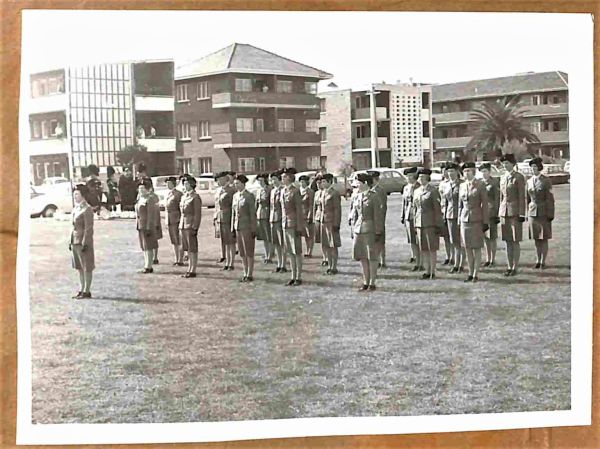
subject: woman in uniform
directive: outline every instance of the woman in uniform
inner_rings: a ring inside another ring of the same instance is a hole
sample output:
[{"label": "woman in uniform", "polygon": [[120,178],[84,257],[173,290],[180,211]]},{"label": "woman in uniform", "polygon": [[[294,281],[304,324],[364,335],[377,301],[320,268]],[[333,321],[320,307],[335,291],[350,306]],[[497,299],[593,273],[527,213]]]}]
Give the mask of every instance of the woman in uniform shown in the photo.
[{"label": "woman in uniform", "polygon": [[[321,199],[324,192],[325,187],[322,183],[322,174],[318,173],[315,177],[314,182],[317,189],[315,193],[314,200],[314,212],[313,214],[315,227],[315,243],[321,243],[321,229],[322,225],[323,211]],[[321,266],[328,266],[327,255],[322,251],[322,259]]]},{"label": "woman in uniform", "polygon": [[352,258],[360,262],[363,275],[363,284],[358,291],[376,290],[376,281],[379,262],[379,255],[376,246],[376,242],[381,239],[383,231],[383,210],[380,203],[380,196],[371,189],[373,185],[373,178],[366,173],[360,173],[356,175],[357,193],[353,196],[352,213],[350,220],[353,238]]},{"label": "woman in uniform", "polygon": [[255,246],[255,241],[257,229],[256,207],[255,205],[256,201],[254,195],[246,190],[245,186],[248,180],[246,176],[242,174],[237,174],[234,179],[233,185],[237,192],[233,195],[232,210],[231,230],[236,239],[237,247],[242,260],[243,268],[244,272],[240,282],[253,282],[253,277]]},{"label": "woman in uniform", "polygon": [[181,241],[179,227],[181,217],[180,204],[183,195],[176,187],[178,181],[176,177],[169,177],[167,180],[167,186],[169,190],[166,196],[165,205],[165,212],[166,224],[168,231],[169,237],[173,247],[175,261],[172,265],[176,266],[184,266],[183,259],[183,252],[181,248]]},{"label": "woman in uniform", "polygon": [[322,249],[328,263],[327,274],[334,275],[338,273],[337,265],[338,259],[338,249],[341,245],[340,229],[341,219],[341,196],[337,190],[333,187],[334,177],[329,172],[322,175],[321,183],[323,190],[320,196],[321,210],[321,215],[320,238]]},{"label": "woman in uniform", "polygon": [[117,182],[115,179],[115,169],[111,166],[107,166],[107,181],[106,202],[106,206],[111,214],[111,218],[115,217],[116,205],[120,202]]},{"label": "woman in uniform", "polygon": [[482,265],[485,267],[493,266],[495,263],[496,252],[497,248],[498,226],[500,220],[498,216],[500,199],[499,184],[497,180],[491,176],[491,163],[483,163],[479,169],[483,175],[482,182],[486,189],[488,198],[488,222],[489,228],[484,234],[484,244],[486,252],[486,262]]},{"label": "woman in uniform", "polygon": [[152,199],[156,203],[155,212],[156,216],[155,220],[156,226],[156,231],[157,245],[153,252],[153,265],[159,264],[158,255],[158,247],[159,249],[158,240],[163,238],[161,217],[160,212],[160,208],[159,204],[160,200],[156,194],[152,186],[150,189],[150,195]]},{"label": "woman in uniform", "polygon": [[554,197],[552,191],[552,184],[549,178],[542,174],[543,164],[541,158],[534,158],[529,163],[532,169],[533,176],[527,180],[526,184],[527,188],[528,214],[529,224],[529,237],[535,241],[536,255],[535,269],[545,268],[548,251],[548,240],[552,238],[552,222],[554,218],[555,208]]},{"label": "woman in uniform", "polygon": [[195,178],[190,175],[186,175],[184,182],[185,193],[183,195],[180,204],[181,218],[180,223],[180,227],[182,243],[182,250],[188,252],[188,271],[181,277],[190,278],[195,278],[198,256],[198,232],[201,222],[201,212],[202,204],[200,196],[195,192],[196,182]]},{"label": "woman in uniform", "polygon": [[401,223],[405,225],[406,230],[407,240],[411,247],[411,257],[409,263],[416,263],[411,270],[415,272],[422,269],[421,257],[416,230],[414,223],[414,215],[413,198],[414,192],[420,185],[417,180],[417,167],[410,167],[405,172],[408,182],[404,187],[402,195]]},{"label": "woman in uniform", "polygon": [[306,250],[304,257],[310,258],[312,255],[314,244],[315,229],[314,222],[314,201],[315,191],[310,188],[309,183],[310,180],[308,176],[304,175],[299,177],[300,187],[300,191],[304,215],[304,219],[306,224],[305,234]]},{"label": "woman in uniform", "polygon": [[144,267],[140,272],[145,274],[153,272],[152,264],[154,259],[154,250],[158,248],[158,243],[156,233],[156,222],[158,205],[151,194],[152,186],[151,178],[145,177],[138,180],[138,196],[135,207],[136,217],[136,227],[138,231],[140,246],[144,254]]},{"label": "woman in uniform", "polygon": [[462,250],[460,236],[460,224],[458,214],[459,193],[460,187],[463,181],[460,178],[458,165],[452,162],[446,163],[446,168],[449,179],[444,188],[443,199],[441,203],[444,207],[442,211],[443,218],[447,227],[449,241],[452,248],[452,255],[451,257],[454,261],[454,265],[448,272],[453,273],[462,272],[464,261],[462,255]]},{"label": "woman in uniform", "polygon": [[279,170],[270,174],[270,180],[272,187],[270,195],[270,213],[269,220],[270,224],[273,250],[274,250],[276,258],[276,268],[273,272],[282,273],[287,272],[286,265],[286,256],[283,249],[284,241],[284,235],[282,225],[281,192],[282,191],[281,180],[282,170]]},{"label": "woman in uniform", "polygon": [[439,191],[435,187],[430,184],[431,174],[431,170],[426,168],[418,170],[418,179],[421,186],[414,191],[413,203],[415,212],[415,226],[420,245],[421,259],[426,271],[422,276],[422,279],[435,279],[436,275],[437,253],[439,249],[439,238],[443,224]]},{"label": "woman in uniform", "polygon": [[269,220],[270,208],[270,196],[271,188],[268,182],[269,175],[265,173],[257,174],[256,181],[259,185],[259,188],[256,195],[256,208],[257,230],[257,239],[263,241],[264,247],[264,252],[263,263],[268,264],[272,262],[273,250],[271,232]]},{"label": "woman in uniform", "polygon": [[489,229],[489,215],[487,191],[483,182],[475,179],[476,167],[474,162],[465,162],[463,165],[463,172],[466,180],[460,185],[459,200],[459,211],[460,227],[462,247],[465,249],[469,272],[465,282],[477,282],[479,269],[481,262],[481,250],[484,244],[484,233]]},{"label": "woman in uniform", "polygon": [[285,169],[282,175],[281,205],[282,217],[281,222],[284,235],[284,249],[291,262],[291,278],[286,285],[291,286],[297,286],[302,284],[302,245],[301,238],[305,232],[306,226],[304,218],[301,195],[299,189],[294,185],[296,170],[295,168],[290,167]]},{"label": "woman in uniform", "polygon": [[79,272],[80,290],[73,298],[75,299],[92,298],[90,290],[95,266],[93,238],[94,212],[87,202],[86,198],[89,193],[87,186],[80,184],[74,187],[73,196],[75,205],[72,212],[72,229],[70,237],[69,249],[72,253],[72,266]]},{"label": "woman in uniform", "polygon": [[444,221],[444,225],[442,231],[442,236],[444,240],[444,245],[446,256],[443,265],[454,264],[454,258],[453,249],[449,237],[448,229],[446,221],[444,214],[445,208],[445,202],[444,193],[447,185],[449,181],[447,166],[448,162],[443,162],[440,167],[442,174],[442,179],[439,184],[438,188],[440,195],[441,207]]},{"label": "woman in uniform", "polygon": [[522,225],[525,220],[525,210],[526,194],[525,179],[523,175],[515,170],[516,160],[513,154],[506,154],[499,158],[507,172],[502,176],[500,184],[500,199],[499,214],[501,221],[501,229],[502,239],[506,244],[508,269],[504,272],[504,276],[513,276],[517,274],[520,256],[520,242],[522,239]]},{"label": "woman in uniform", "polygon": [[235,188],[229,184],[229,177],[227,172],[219,172],[214,177],[218,185],[215,194],[215,208],[213,222],[215,229],[215,236],[220,239],[222,257],[219,262],[224,262],[223,271],[234,270],[235,248],[235,238],[231,232],[232,214],[232,204]]}]

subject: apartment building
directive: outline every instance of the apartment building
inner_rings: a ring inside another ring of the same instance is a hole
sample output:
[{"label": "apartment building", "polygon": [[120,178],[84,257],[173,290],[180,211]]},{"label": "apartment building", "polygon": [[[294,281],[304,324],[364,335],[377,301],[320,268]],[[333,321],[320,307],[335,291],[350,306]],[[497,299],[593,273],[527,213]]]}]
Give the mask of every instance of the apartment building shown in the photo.
[{"label": "apartment building", "polygon": [[176,94],[175,118],[177,127],[177,171],[197,174],[227,170],[250,174],[292,166],[301,171],[318,168],[322,165],[319,129],[320,104],[317,95],[317,82],[333,77],[328,73],[247,44],[235,43],[200,59],[177,68],[175,76]]},{"label": "apartment building", "polygon": [[400,167],[404,165],[417,164],[429,165],[432,158],[432,122],[430,116],[431,106],[431,86],[414,83],[396,84],[375,83],[367,90],[339,90],[320,93],[321,103],[321,112],[319,124],[322,149],[322,155],[326,158],[328,170],[339,173],[351,164],[357,170],[375,167]]},{"label": "apartment building", "polygon": [[[470,112],[483,103],[517,95],[521,96],[524,112],[524,122],[529,129],[539,137],[541,143],[532,147],[540,155],[548,155],[554,157],[569,158],[568,117],[568,77],[566,73],[555,71],[539,73],[530,72],[513,76],[438,85],[433,85],[434,154],[435,160],[444,160],[463,155],[474,132],[473,120]],[[492,155],[483,155],[483,159],[489,159]]]},{"label": "apartment building", "polygon": [[104,173],[107,166],[120,167],[116,155],[126,147],[137,144],[147,147],[147,163],[150,174],[165,174],[174,172],[176,144],[174,130],[174,63],[170,61],[141,61],[100,64],[65,68],[32,74],[30,78],[30,96],[25,103],[29,121],[30,139],[24,143],[30,157],[31,178],[34,184],[40,184],[45,177],[58,176],[77,178],[85,176],[85,166],[96,163]]}]

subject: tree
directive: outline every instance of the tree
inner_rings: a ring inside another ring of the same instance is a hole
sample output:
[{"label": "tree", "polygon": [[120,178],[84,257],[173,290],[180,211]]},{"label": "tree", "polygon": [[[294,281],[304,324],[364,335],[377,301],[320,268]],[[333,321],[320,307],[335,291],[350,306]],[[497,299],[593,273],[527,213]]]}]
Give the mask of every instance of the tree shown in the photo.
[{"label": "tree", "polygon": [[539,138],[533,133],[526,129],[523,118],[527,111],[520,102],[520,98],[518,95],[511,98],[507,97],[497,101],[484,103],[478,108],[471,112],[470,118],[474,120],[475,133],[467,145],[467,150],[474,151],[476,158],[478,154],[485,152],[497,154],[507,142],[518,142],[524,144],[540,143]]},{"label": "tree", "polygon": [[120,151],[116,153],[116,159],[119,164],[124,166],[127,165],[136,165],[141,162],[145,162],[147,159],[147,149],[144,145],[135,144],[133,145],[129,145],[125,147]]}]

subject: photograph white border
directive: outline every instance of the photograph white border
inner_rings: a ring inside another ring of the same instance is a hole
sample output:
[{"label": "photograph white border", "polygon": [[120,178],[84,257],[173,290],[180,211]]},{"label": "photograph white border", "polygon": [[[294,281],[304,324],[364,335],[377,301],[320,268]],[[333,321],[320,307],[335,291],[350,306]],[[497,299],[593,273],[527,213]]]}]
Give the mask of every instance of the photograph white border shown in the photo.
[{"label": "photograph white border", "polygon": [[[20,152],[20,204],[17,267],[18,373],[17,444],[99,444],[208,442],[293,437],[380,434],[406,434],[587,425],[591,425],[593,280],[594,186],[594,139],[593,22],[590,14],[568,14],[581,22],[578,33],[580,44],[574,51],[578,52],[580,65],[569,73],[569,136],[571,152],[571,400],[571,410],[537,412],[391,417],[309,418],[200,423],[135,424],[32,424],[32,377],[30,312],[29,299],[29,254],[30,236],[29,195],[24,194],[29,188],[29,156]],[[22,49],[28,45],[27,11],[23,11]],[[21,72],[21,103],[28,94],[29,81]],[[27,117],[20,111],[19,127],[21,136],[27,135]]]}]

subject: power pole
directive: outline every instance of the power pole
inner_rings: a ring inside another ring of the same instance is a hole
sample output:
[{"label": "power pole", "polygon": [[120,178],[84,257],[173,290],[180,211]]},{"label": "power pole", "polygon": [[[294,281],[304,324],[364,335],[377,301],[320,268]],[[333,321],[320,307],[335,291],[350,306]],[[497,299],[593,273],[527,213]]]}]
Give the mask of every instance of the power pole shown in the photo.
[{"label": "power pole", "polygon": [[370,145],[371,149],[371,166],[375,168],[380,166],[379,159],[378,147],[377,142],[378,142],[377,127],[376,106],[375,95],[379,93],[377,90],[376,92],[373,83],[371,89],[368,93],[370,98],[370,113],[371,141]]}]

